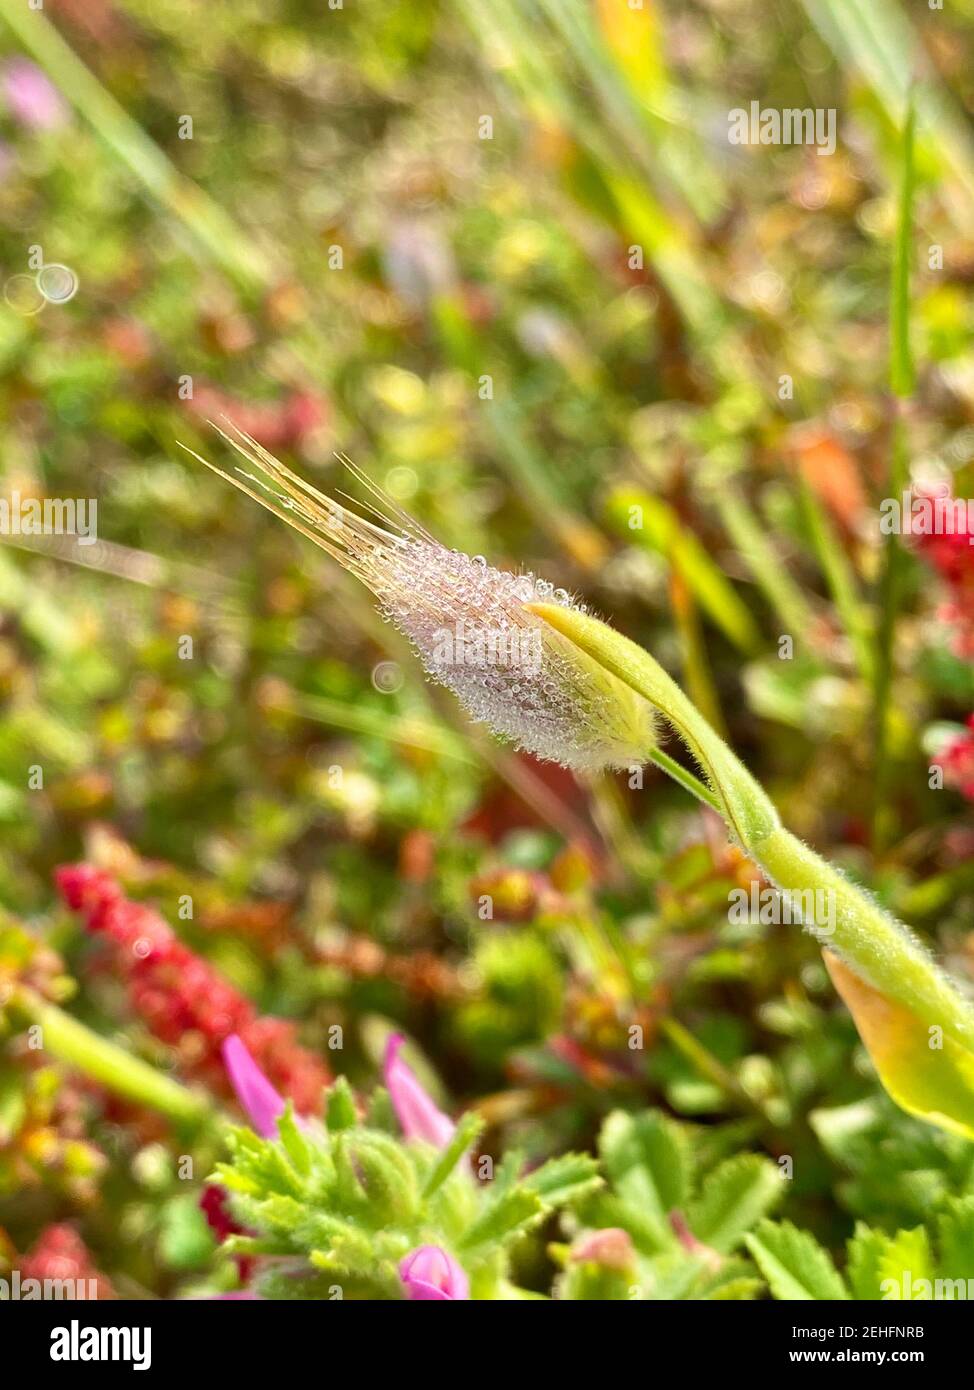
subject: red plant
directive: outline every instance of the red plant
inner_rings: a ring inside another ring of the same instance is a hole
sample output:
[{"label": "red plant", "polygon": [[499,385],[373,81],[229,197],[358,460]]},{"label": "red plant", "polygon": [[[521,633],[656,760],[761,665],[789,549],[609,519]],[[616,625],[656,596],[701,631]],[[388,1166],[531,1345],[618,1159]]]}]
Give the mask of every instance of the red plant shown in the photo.
[{"label": "red plant", "polygon": [[940,761],[944,771],[944,780],[947,785],[957,788],[967,799],[974,801],[974,713],[967,719],[967,731],[950,740],[940,752]]},{"label": "red plant", "polygon": [[87,931],[111,942],[134,1010],[144,1021],[153,1035],[177,1051],[184,1072],[220,1094],[231,1095],[219,1048],[228,1034],[238,1034],[278,1090],[292,1100],[298,1113],[318,1113],[322,1093],[332,1077],[320,1059],[297,1042],[292,1022],[258,1015],[254,1007],[207,962],[182,943],[158,912],[143,904],[128,900],[115,878],[87,863],[60,866],[55,877],[65,903],[84,917]]},{"label": "red plant", "polygon": [[941,610],[942,619],[956,629],[952,645],[956,655],[965,659],[974,658],[974,538],[962,516],[960,522],[952,531],[917,535],[916,550],[938,573],[946,586],[948,597]]},{"label": "red plant", "polygon": [[64,1224],[53,1224],[44,1228],[30,1252],[20,1258],[19,1267],[22,1282],[28,1279],[86,1281],[90,1290],[93,1284],[98,1300],[114,1299],[117,1295],[108,1279],[98,1271],[84,1242],[71,1226]]}]

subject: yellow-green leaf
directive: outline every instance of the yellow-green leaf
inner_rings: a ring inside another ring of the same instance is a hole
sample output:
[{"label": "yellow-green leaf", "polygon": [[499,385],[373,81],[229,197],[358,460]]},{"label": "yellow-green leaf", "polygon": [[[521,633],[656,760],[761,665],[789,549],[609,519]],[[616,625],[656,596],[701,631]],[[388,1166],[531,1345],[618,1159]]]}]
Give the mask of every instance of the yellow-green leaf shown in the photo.
[{"label": "yellow-green leaf", "polygon": [[869,985],[831,953],[823,955],[835,988],[851,1013],[860,1036],[890,1097],[902,1108],[932,1124],[974,1140],[974,1054],[946,1035],[931,1034],[930,1028],[912,1012]]}]

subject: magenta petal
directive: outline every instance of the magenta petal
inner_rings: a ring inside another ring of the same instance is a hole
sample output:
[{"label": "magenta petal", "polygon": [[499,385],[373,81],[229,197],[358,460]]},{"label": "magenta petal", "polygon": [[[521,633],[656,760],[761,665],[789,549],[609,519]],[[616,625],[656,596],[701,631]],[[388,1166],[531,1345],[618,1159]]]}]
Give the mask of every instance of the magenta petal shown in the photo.
[{"label": "magenta petal", "polygon": [[23,59],[14,59],[7,64],[2,75],[3,94],[13,117],[24,127],[41,130],[52,130],[62,126],[68,117],[62,97],[43,72],[31,62]]},{"label": "magenta petal", "polygon": [[406,1063],[399,1056],[404,1040],[401,1035],[393,1034],[387,1041],[384,1064],[384,1080],[403,1133],[407,1139],[421,1139],[440,1148],[447,1146],[455,1131],[455,1125],[435,1104]]},{"label": "magenta petal", "polygon": [[412,1279],[404,1281],[410,1301],[454,1301],[453,1296],[432,1285],[420,1280]]},{"label": "magenta petal", "polygon": [[231,1083],[239,1101],[249,1118],[256,1133],[265,1138],[275,1138],[277,1133],[277,1122],[285,1107],[285,1101],[258,1066],[238,1035],[234,1034],[227,1037],[222,1044],[222,1057]]},{"label": "magenta petal", "polygon": [[450,1301],[469,1300],[470,1295],[468,1276],[462,1266],[444,1248],[434,1245],[420,1246],[402,1259],[399,1266],[399,1274],[410,1301]]}]

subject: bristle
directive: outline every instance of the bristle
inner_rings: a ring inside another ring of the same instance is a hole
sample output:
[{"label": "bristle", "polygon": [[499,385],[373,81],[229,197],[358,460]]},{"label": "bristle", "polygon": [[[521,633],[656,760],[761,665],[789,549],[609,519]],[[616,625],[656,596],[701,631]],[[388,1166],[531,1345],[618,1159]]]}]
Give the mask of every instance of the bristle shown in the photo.
[{"label": "bristle", "polygon": [[329,553],[373,592],[383,616],[409,639],[428,675],[454,692],[473,719],[487,724],[495,733],[539,757],[583,770],[626,765],[643,757],[654,740],[652,711],[640,698],[527,609],[526,604],[540,601],[578,608],[571,596],[529,573],[520,575],[493,568],[483,559],[445,548],[346,458],[338,457],[386,511],[368,505],[383,525],[363,517],[307,483],[246,434],[218,432],[258,472],[234,477],[200,460]]}]

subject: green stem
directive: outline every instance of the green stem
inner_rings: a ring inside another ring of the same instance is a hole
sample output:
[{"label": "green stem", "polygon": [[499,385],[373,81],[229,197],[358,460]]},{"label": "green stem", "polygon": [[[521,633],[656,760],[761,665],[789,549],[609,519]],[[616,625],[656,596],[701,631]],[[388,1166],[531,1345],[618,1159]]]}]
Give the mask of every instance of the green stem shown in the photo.
[{"label": "green stem", "polygon": [[201,1122],[209,1114],[209,1103],[205,1097],[162,1075],[150,1065],[94,1032],[85,1025],[28,988],[22,987],[16,991],[12,1002],[15,1009],[32,1024],[40,1026],[43,1049],[121,1096],[146,1105],[178,1121]]},{"label": "green stem", "polygon": [[721,804],[716,795],[701,781],[659,748],[655,747],[649,753],[650,760],[702,803],[721,813]]},{"label": "green stem", "polygon": [[676,1019],[667,1014],[659,1018],[660,1029],[678,1051],[697,1069],[699,1073],[716,1086],[736,1105],[743,1110],[754,1112],[766,1123],[770,1118],[767,1107],[761,1102],[750,1096],[734,1075],[686,1028]]},{"label": "green stem", "polygon": [[776,811],[766,794],[681,690],[648,653],[592,616],[554,605],[533,604],[530,609],[655,706],[684,739],[704,769],[720,801],[720,810],[744,851],[760,865],[775,886],[791,895],[803,921],[810,903],[819,921],[808,924],[867,981],[884,995],[900,1003],[927,1025],[937,1025],[960,1045],[974,1051],[974,1011],[908,930],[885,912],[868,895],[782,827]]},{"label": "green stem", "polygon": [[945,1033],[963,1046],[974,1051],[974,1011],[922,946],[905,927],[880,908],[871,897],[784,828],[779,828],[752,848],[753,855],[775,886],[794,895],[813,894],[804,901],[827,903],[828,921],[812,928],[823,944],[849,962],[865,980],[886,996],[900,1001],[928,1024],[940,1025]]}]

